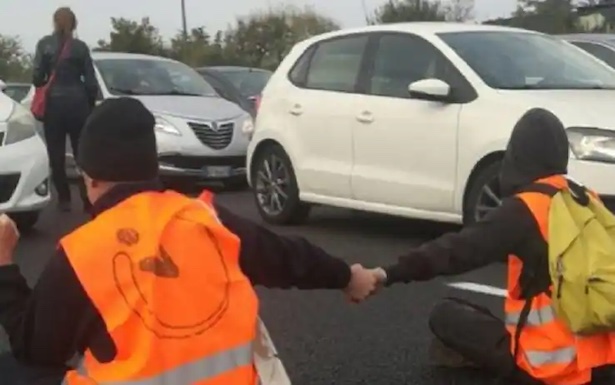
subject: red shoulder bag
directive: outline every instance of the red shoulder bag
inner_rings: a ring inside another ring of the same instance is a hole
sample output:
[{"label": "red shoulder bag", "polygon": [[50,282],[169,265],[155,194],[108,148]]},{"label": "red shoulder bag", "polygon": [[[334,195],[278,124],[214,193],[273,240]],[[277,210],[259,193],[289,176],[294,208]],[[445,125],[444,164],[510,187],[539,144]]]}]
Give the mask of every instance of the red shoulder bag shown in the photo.
[{"label": "red shoulder bag", "polygon": [[41,122],[44,118],[46,109],[48,89],[55,80],[55,74],[58,63],[68,55],[70,47],[70,39],[63,44],[62,49],[51,73],[48,80],[45,85],[36,88],[31,106],[31,111],[35,118]]}]

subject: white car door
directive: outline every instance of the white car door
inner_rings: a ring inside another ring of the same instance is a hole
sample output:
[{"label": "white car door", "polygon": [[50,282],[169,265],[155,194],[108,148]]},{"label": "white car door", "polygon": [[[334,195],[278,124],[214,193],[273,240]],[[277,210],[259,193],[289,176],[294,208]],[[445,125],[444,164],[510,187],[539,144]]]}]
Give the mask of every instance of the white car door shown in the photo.
[{"label": "white car door", "polygon": [[363,56],[368,42],[368,35],[352,35],[319,42],[312,53],[308,49],[309,62],[299,61],[290,74],[290,79],[297,87],[286,97],[289,103],[290,125],[293,130],[292,141],[293,162],[302,193],[341,198],[351,198],[352,134],[354,120],[352,111],[362,96],[355,93]]},{"label": "white car door", "polygon": [[377,41],[367,83],[367,96],[355,107],[354,154],[354,165],[352,175],[352,190],[356,200],[429,211],[452,212],[456,175],[458,122],[462,104],[412,99],[407,87],[412,83],[419,80],[434,78],[445,81],[458,93],[464,86],[471,87],[441,52],[430,43],[418,36],[402,33],[388,33],[380,35]]}]

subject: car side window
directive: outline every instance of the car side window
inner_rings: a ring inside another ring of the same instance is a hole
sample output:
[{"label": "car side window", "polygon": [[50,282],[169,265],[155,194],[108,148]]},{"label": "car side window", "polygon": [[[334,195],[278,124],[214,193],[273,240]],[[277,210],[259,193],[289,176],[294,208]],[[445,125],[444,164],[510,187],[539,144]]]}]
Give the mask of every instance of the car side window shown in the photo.
[{"label": "car side window", "polygon": [[332,91],[349,92],[355,91],[364,53],[367,45],[368,39],[368,35],[361,35],[359,36],[350,36],[322,42],[318,44],[311,60],[306,78],[305,85],[308,88]]},{"label": "car side window", "polygon": [[570,42],[574,45],[582,49],[603,61],[613,68],[615,68],[615,51],[611,49],[598,44],[591,43],[587,42]]},{"label": "car side window", "polygon": [[376,51],[371,76],[368,82],[368,92],[373,95],[403,98],[410,98],[408,87],[412,82],[430,78],[436,78],[447,82],[452,86],[455,86],[449,83],[457,76],[454,68],[436,48],[428,42],[420,38],[406,34],[381,35]]}]

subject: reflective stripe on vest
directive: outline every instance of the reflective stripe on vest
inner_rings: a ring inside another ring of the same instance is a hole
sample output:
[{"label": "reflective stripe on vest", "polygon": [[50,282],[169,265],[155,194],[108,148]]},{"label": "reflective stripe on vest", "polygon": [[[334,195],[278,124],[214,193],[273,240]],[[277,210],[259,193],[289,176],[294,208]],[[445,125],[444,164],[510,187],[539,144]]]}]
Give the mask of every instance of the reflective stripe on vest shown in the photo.
[{"label": "reflective stripe on vest", "polygon": [[568,347],[548,352],[543,351],[527,350],[525,351],[525,355],[527,360],[529,364],[535,367],[552,364],[566,364],[572,362],[576,357],[576,351],[575,347]]},{"label": "reflective stripe on vest", "polygon": [[[531,326],[539,326],[553,322],[556,318],[555,312],[551,306],[547,305],[539,309],[533,309],[529,312],[526,325]],[[505,314],[505,320],[506,324],[512,326],[516,327],[520,320],[521,312],[510,312]]]},{"label": "reflective stripe on vest", "polygon": [[[227,372],[252,364],[253,360],[253,343],[249,343],[216,354],[172,369],[146,379],[105,382],[91,382],[97,385],[159,385],[182,384],[191,384],[210,379]],[[86,369],[81,365],[75,369],[77,373],[87,378],[88,376]],[[70,381],[64,381],[62,385],[68,385]]]}]

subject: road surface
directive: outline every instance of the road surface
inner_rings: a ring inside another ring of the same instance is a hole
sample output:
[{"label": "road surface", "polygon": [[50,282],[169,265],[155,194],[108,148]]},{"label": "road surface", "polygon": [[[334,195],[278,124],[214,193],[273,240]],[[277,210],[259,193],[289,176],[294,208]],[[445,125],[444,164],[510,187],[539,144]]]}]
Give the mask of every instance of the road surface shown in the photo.
[{"label": "road surface", "polygon": [[[427,355],[430,338],[427,323],[429,310],[438,299],[447,295],[456,295],[477,302],[501,314],[502,299],[497,292],[487,287],[487,294],[476,292],[483,290],[467,284],[472,283],[502,288],[504,284],[504,265],[497,265],[466,275],[445,280],[440,279],[427,283],[396,286],[385,290],[365,303],[358,305],[348,304],[341,294],[335,291],[259,290],[263,317],[270,331],[294,385],[364,384],[461,385],[493,384],[493,379],[484,377],[481,373],[458,371],[444,371],[431,367]],[[368,266],[386,265],[394,261],[397,255],[454,227],[328,208],[316,208],[307,225],[290,228],[274,228],[281,233],[303,236],[333,254],[344,258],[350,263],[358,262]],[[16,258],[29,282],[33,285],[51,254],[58,239],[83,221],[85,217],[77,211],[70,213],[60,213],[51,206],[44,214],[35,233],[23,237]],[[260,222],[251,196],[248,192],[220,193],[218,199],[239,214]],[[461,281],[464,290],[447,285]]]}]

